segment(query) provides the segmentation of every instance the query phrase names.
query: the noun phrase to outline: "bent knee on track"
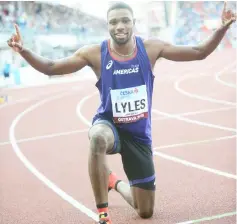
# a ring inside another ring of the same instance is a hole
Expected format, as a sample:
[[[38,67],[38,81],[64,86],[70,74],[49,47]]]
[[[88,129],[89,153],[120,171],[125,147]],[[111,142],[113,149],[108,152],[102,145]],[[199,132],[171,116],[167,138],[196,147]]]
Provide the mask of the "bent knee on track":
[[[138,209],[138,213],[141,218],[143,219],[147,219],[152,217],[153,216],[153,212],[154,212],[153,208],[149,208],[151,209],[147,209],[143,210],[145,209],[142,210]]]
[[[136,209],[139,216],[143,219],[147,219],[152,217],[153,215],[154,209],[155,195],[155,191],[151,190],[145,190],[137,187],[133,187],[132,190],[133,194],[133,198],[136,205]]]

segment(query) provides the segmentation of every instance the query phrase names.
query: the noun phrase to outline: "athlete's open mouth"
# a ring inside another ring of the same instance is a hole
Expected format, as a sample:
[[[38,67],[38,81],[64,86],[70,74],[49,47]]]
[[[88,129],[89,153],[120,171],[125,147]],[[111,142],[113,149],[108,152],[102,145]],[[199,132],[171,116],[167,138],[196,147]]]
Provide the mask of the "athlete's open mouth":
[[[120,38],[124,38],[128,35],[124,33],[118,33],[116,34],[115,35],[115,36]]]

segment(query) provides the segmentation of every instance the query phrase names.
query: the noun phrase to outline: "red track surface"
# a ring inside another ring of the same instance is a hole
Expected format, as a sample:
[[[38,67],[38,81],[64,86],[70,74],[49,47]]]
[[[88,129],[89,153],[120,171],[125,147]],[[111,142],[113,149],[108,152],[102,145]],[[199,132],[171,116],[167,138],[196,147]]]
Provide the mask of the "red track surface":
[[[95,212],[95,206],[89,181],[87,167],[88,146],[87,131],[88,126],[79,119],[76,110],[77,103],[95,91],[94,79],[85,81],[24,89],[4,90],[12,99],[8,104],[0,105],[0,199],[0,224],[66,224],[95,223],[92,219],[54,192],[31,172],[19,158],[14,150],[19,149],[30,163],[46,177],[74,199]],[[219,71],[236,60],[235,50],[228,51],[215,53],[203,61],[184,63],[174,63],[167,61],[160,61],[157,65],[155,71],[156,76],[153,105],[154,112],[153,117],[153,128],[154,148],[160,147],[155,151],[196,164],[231,174],[236,175],[236,139],[208,140],[237,134],[235,130],[236,100],[235,89],[216,80]],[[235,179],[219,175],[215,171],[211,172],[172,161],[156,155],[155,160],[157,179],[157,192],[154,218],[147,220],[141,220],[133,210],[122,199],[117,193],[111,192],[109,196],[111,216],[114,224],[137,224],[141,223],[162,224],[172,224],[236,211],[236,190]],[[98,105],[98,95],[94,95],[83,102],[80,113],[90,121]],[[220,73],[218,77],[225,82],[235,84],[235,64]],[[109,160],[112,169],[126,181],[119,156],[112,156]],[[234,215],[219,219],[214,219],[205,223],[234,224],[236,219]],[[179,119],[170,117],[171,114],[179,114]],[[31,106],[41,102],[43,100],[47,101],[33,108]],[[14,138],[21,141],[14,145]],[[84,130],[84,132],[72,132],[77,130]],[[204,143],[195,141],[209,140]],[[189,94],[185,95],[176,89]],[[217,125],[209,128],[209,124]],[[188,112],[195,112],[190,114],[182,114]],[[192,121],[202,122],[197,124]]]

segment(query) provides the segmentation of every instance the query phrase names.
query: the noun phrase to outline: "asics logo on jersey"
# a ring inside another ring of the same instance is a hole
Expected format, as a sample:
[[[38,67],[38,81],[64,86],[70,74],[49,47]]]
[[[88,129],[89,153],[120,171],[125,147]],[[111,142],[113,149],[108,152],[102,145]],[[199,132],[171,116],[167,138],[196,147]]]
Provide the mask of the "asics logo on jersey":
[[[112,67],[113,63],[113,62],[114,61],[110,60],[107,65],[106,68],[108,70]]]

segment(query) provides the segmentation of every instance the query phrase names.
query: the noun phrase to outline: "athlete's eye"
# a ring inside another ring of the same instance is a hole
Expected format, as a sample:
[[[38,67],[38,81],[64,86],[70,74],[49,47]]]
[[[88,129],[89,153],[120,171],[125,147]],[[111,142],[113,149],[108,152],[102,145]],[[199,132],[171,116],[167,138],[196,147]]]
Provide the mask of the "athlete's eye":
[[[117,23],[117,21],[116,20],[112,20],[108,23],[112,25],[116,25]]]
[[[122,22],[126,24],[130,22],[132,20],[126,19],[125,18]]]

